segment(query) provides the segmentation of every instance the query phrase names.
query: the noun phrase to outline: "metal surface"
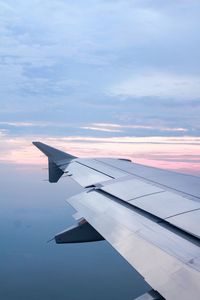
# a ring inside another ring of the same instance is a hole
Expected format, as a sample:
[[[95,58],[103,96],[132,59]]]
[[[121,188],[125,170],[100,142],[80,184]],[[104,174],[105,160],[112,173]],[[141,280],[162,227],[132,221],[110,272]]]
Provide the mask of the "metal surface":
[[[130,201],[130,200],[150,194],[161,192],[164,190],[150,184],[147,184],[140,180],[134,179],[128,179],[121,181],[117,181],[101,187],[101,191],[102,190],[115,196],[125,201]]]
[[[183,197],[171,192],[164,192],[162,193],[158,193],[150,195],[148,195],[144,197],[129,201],[132,204],[152,214],[161,218],[166,218],[192,210],[200,208],[200,203]]]
[[[49,182],[53,183],[54,181],[54,183],[58,181],[63,174],[64,172],[57,166],[55,162],[54,162],[49,159],[48,158],[48,162],[49,178]]]
[[[120,178],[127,175],[127,173],[123,171],[117,169],[111,166],[109,166],[95,159],[77,159],[76,161],[83,165],[87,166],[93,169],[97,170],[102,173],[106,175],[111,176],[113,178]]]
[[[138,297],[135,299],[133,300],[166,300],[156,291],[153,290],[149,291],[150,292],[144,294],[139,297]]]
[[[108,176],[92,169],[88,167],[82,165],[74,161],[70,164],[69,164],[65,170],[65,172],[67,171],[71,173],[72,174],[72,178],[78,182],[78,183],[84,187],[95,184],[96,183],[104,181],[111,179],[112,178]]]
[[[47,145],[40,142],[33,142],[34,145],[48,157],[48,166],[49,178],[49,182],[54,183],[58,181],[63,174],[63,166],[69,165],[72,160],[76,158],[75,156],[71,155],[59,150]],[[61,168],[60,166],[61,164]]]
[[[200,210],[196,210],[194,211],[193,211],[171,217],[167,219],[168,222],[182,229],[191,234],[196,236],[196,237],[200,238]]]
[[[84,206],[93,210],[93,212],[97,212],[102,215],[113,214],[115,215],[110,218],[115,218],[119,224],[123,224],[127,228],[132,231],[136,232],[140,237],[148,241],[161,249],[165,250],[167,252],[183,262],[190,264],[194,268],[200,270],[200,266],[198,258],[200,254],[200,248],[192,243],[151,220],[139,214],[138,214],[137,210],[131,209],[115,201],[113,201],[113,197],[108,197],[105,195],[95,191],[81,193],[67,200],[76,210],[75,204],[79,202]],[[78,210],[82,215],[82,211]],[[192,264],[191,263],[191,259],[193,259]]]
[[[195,300],[199,299],[200,289],[200,281],[199,264],[195,264],[195,259],[200,257],[200,248],[192,243],[179,236],[172,232],[149,220],[117,202],[95,191],[88,193],[83,193],[75,196],[68,200],[71,205],[84,216],[89,223],[135,268],[140,272],[145,279],[150,285],[167,299],[180,299],[185,300],[191,299]]]
[[[100,158],[96,159],[78,159],[73,156],[41,143],[37,142],[35,144],[41,151],[47,155],[52,164],[49,165],[50,175],[49,180],[54,182],[58,180],[64,171],[82,186],[87,187],[86,191],[67,200],[77,211],[74,218],[84,217],[90,224],[79,221],[79,226],[56,235],[61,242],[93,240],[90,230],[97,236],[103,236],[144,278],[151,286],[167,299],[172,300],[198,300],[200,292],[200,178],[136,164],[124,160]]]
[[[59,161],[68,160],[68,162],[76,158],[76,157],[72,155],[57,149],[43,143],[39,142],[33,142],[33,144],[49,158],[53,161]]]
[[[175,192],[169,192],[157,187],[150,182],[148,184],[141,179],[137,180],[130,175],[119,180],[110,180],[104,183],[99,189],[128,203],[162,219],[167,219],[168,222],[183,230],[188,232],[193,235],[199,237],[200,235],[200,229],[197,225],[200,220],[200,214],[195,210],[200,209],[200,202],[189,199],[185,197],[181,196]],[[186,215],[185,212],[191,212]]]
[[[108,158],[102,158],[98,160],[118,169],[134,175],[142,179],[148,180],[157,184],[163,185],[163,187],[167,187],[190,195],[198,198],[195,200],[200,201],[200,177],[192,176],[193,175],[182,174],[170,171],[160,169],[133,163],[126,161]]]
[[[87,222],[83,222],[82,220],[82,222],[59,233],[55,236],[55,239],[56,243],[60,244],[67,243],[79,243],[86,242],[99,241],[105,239]]]
[[[78,212],[77,212],[73,214],[73,218],[77,221],[83,218],[83,216]]]

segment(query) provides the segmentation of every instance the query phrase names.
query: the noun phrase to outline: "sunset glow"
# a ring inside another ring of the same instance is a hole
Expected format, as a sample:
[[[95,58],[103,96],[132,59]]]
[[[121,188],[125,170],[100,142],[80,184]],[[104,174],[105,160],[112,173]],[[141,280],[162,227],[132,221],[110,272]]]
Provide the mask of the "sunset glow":
[[[162,137],[138,138],[129,137],[107,138],[79,137],[72,137],[57,138],[59,137],[45,138],[41,137],[40,140],[52,146],[80,157],[109,157],[128,158],[135,162],[149,165],[157,167],[175,170],[192,174],[200,174],[200,158],[199,149],[200,139],[187,137],[181,138]],[[33,137],[9,139],[5,137],[1,139],[1,152],[0,161],[3,162],[34,165],[46,164],[46,159],[32,144]]]

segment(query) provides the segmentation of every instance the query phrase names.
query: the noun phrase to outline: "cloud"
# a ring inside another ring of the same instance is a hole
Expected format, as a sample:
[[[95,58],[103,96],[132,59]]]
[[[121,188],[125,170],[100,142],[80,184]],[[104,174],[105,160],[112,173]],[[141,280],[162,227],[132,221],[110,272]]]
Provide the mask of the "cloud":
[[[0,143],[0,162],[4,163],[36,165],[46,165],[47,159],[32,144],[32,140],[39,140],[52,146],[80,157],[120,157],[129,158],[134,162],[170,169],[172,169],[200,175],[200,156],[199,152],[200,138],[182,137],[176,138],[166,137],[132,138],[128,137],[106,138],[82,137],[75,136],[65,137],[59,137],[55,136],[50,138],[39,136],[37,138],[33,136],[16,137],[7,136],[1,136]]]
[[[89,126],[85,126],[79,127],[82,129],[96,131],[109,132],[111,133],[120,132],[124,131],[122,130],[122,126],[115,124],[98,123],[94,123],[92,124],[87,125]]]
[[[151,98],[153,97],[161,99],[163,98],[166,99],[191,100],[195,99],[200,100],[200,76],[192,76],[171,74],[158,71],[153,72],[145,72],[142,74],[133,76],[129,79],[125,80],[120,83],[115,85],[110,88],[110,94],[113,96],[123,98],[131,97],[134,98],[140,98],[144,97]]]
[[[188,129],[180,127],[177,128],[160,126],[141,125],[124,125],[108,123],[92,123],[87,126],[83,126],[79,128],[89,130],[95,131],[112,132],[110,133],[119,132],[123,132],[127,130],[128,129],[141,129],[149,131],[154,131],[173,132],[181,132],[179,133],[187,132],[188,130]]]
[[[63,141],[78,142],[85,142],[106,143],[110,143],[117,144],[115,143],[124,144],[154,144],[158,144],[181,145],[185,144],[192,145],[196,145],[196,146],[200,144],[200,137],[193,137],[187,136],[179,137],[159,136],[137,137],[122,136],[114,137],[103,137],[81,136],[70,136],[68,137],[61,137],[58,139]],[[56,139],[54,138],[49,138],[50,141],[54,141]]]
[[[135,0],[106,0],[84,1],[42,0],[27,1],[23,0],[9,1],[0,1],[0,107],[0,127],[9,130],[10,138],[20,135],[23,140],[26,136],[65,137],[67,132],[68,136],[92,138],[118,137],[127,139],[142,136],[196,136],[200,134],[199,127],[200,101],[199,97],[200,59],[198,30],[200,14],[200,4],[196,1],[168,1],[161,4],[157,1]],[[105,141],[99,140],[98,144]]]
[[[17,127],[28,127],[35,126],[35,123],[29,122],[12,122],[0,121],[0,125],[7,125]]]
[[[82,129],[92,130],[96,131],[113,132],[122,132],[126,129],[139,129],[156,130],[174,132],[186,132],[189,131],[185,128],[179,127],[180,128],[172,127],[157,126],[145,125],[138,125],[140,124],[134,125],[131,124],[127,125],[120,124],[106,123],[93,123],[79,127]],[[75,126],[75,124],[62,122],[38,121],[29,122],[27,121],[22,122],[20,121],[0,121],[0,125],[4,125],[14,127],[51,127],[53,126],[58,128],[62,128],[62,127],[66,128],[71,126]]]
[[[83,129],[96,131],[109,132],[113,133],[116,132],[122,132],[122,130],[113,129],[101,127],[89,126],[84,126],[80,128]]]
[[[44,121],[36,121],[32,122],[24,121],[23,122],[19,121],[0,121],[0,125],[4,125],[14,127],[46,127],[50,126],[65,127],[69,126],[69,124],[65,123],[59,123]]]
[[[0,138],[5,137],[7,134],[7,130],[3,129],[0,129]]]
[[[155,130],[160,131],[166,132],[164,131],[171,132],[187,132],[188,130],[188,129],[180,127],[173,127],[175,128],[171,127],[158,126],[142,125],[125,125],[127,126],[122,125],[123,128],[138,129],[145,129],[155,131]]]

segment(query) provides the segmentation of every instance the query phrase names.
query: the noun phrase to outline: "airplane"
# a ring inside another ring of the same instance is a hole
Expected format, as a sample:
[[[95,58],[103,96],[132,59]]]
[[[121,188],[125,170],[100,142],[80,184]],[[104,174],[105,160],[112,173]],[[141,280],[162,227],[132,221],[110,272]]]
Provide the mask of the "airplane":
[[[56,183],[63,174],[72,178],[84,188],[82,192],[71,197],[67,201],[76,211],[75,215],[76,225],[56,235],[55,239],[56,243],[76,243],[97,241],[105,239],[127,262],[139,272],[147,283],[152,287],[151,291],[140,296],[137,300],[167,299],[172,300],[200,300],[200,177],[178,173],[142,165],[125,158],[79,158],[39,142],[32,143],[48,157],[49,182]]]

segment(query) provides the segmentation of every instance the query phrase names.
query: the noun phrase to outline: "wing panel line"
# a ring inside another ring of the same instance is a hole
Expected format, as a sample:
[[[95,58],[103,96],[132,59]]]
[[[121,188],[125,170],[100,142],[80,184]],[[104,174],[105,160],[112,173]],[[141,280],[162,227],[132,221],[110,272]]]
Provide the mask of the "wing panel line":
[[[196,245],[200,246],[200,239],[194,235],[186,231],[185,231],[179,227],[175,226],[174,224],[170,223],[166,220],[159,217],[139,207],[135,206],[127,201],[125,201],[109,193],[99,189],[95,189],[95,188],[85,192],[88,193],[95,191],[99,193],[100,194],[104,195],[112,200],[121,204],[125,207],[127,207],[133,211],[143,216],[165,228],[172,232],[182,236],[187,240],[195,244]]]
[[[186,192],[184,192],[180,190],[176,189],[172,187],[170,187],[164,184],[159,183],[150,179],[148,179],[142,176],[136,174],[132,172],[126,170],[126,171],[119,167],[115,166],[113,166],[112,164],[105,162],[107,163],[98,160],[96,161],[101,162],[105,164],[106,165],[108,165],[126,173],[132,175],[145,181],[146,182],[150,182],[160,187],[161,186],[166,188],[170,190],[173,190],[179,193],[187,195],[191,197],[195,200],[196,197],[196,201],[198,201],[199,203],[200,197],[196,196]]]
[[[186,214],[191,212],[200,210],[200,208],[196,208],[196,209],[189,210],[185,212],[178,213],[165,218],[165,220],[169,219],[173,217],[180,216],[178,215]]]
[[[97,168],[94,168],[83,163],[79,161],[75,161],[75,162],[88,168],[100,173],[109,177],[113,179],[114,179],[116,178],[112,176],[107,174],[107,173],[101,171],[96,169]]]

